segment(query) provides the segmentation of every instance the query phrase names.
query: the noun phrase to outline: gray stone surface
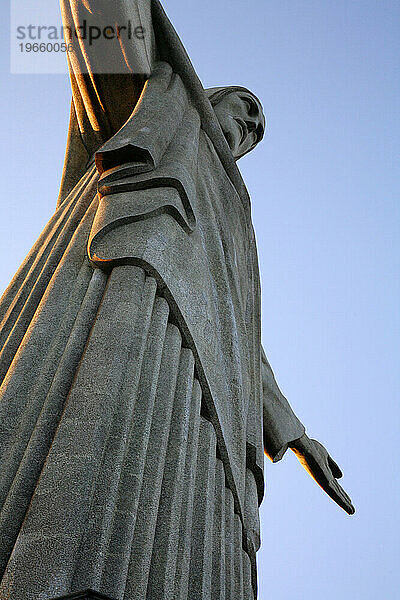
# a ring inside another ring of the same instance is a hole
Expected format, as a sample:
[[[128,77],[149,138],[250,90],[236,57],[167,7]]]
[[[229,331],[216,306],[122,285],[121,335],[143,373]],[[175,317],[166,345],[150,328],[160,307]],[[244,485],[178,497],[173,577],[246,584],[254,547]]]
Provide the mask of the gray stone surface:
[[[58,597],[51,600],[113,600],[113,599],[92,590],[86,590],[86,591],[69,594],[65,596]]]
[[[239,87],[204,90],[175,32],[157,0],[117,0],[113,15],[143,19],[150,33],[144,57],[139,46],[116,46],[122,71],[114,74],[97,72],[103,58],[94,45],[76,40],[70,60],[73,101],[64,175],[57,210],[0,302],[0,453],[0,594],[16,600],[48,600],[59,597],[123,600],[210,600],[215,592],[221,600],[241,600],[257,595],[256,554],[260,544],[258,508],[264,493],[263,465],[264,451],[277,462],[290,446],[325,491],[350,514],[354,508],[336,480],[341,472],[320,443],[310,439],[280,391],[260,344],[260,287],[256,247],[248,194],[235,161],[259,143],[266,125],[260,102],[249,90]],[[102,3],[91,0],[62,0],[64,22],[67,26],[86,14],[98,21],[109,16]],[[149,73],[129,71],[129,59],[142,61]]]

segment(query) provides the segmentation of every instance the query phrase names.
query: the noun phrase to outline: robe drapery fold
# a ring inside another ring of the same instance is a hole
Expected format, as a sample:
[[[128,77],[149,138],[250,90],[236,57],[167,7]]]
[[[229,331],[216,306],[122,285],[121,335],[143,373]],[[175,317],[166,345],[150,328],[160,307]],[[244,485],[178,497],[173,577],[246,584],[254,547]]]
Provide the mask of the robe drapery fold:
[[[111,228],[110,220],[122,222],[138,220],[145,206],[149,215],[163,209],[175,215],[187,231],[194,230],[191,235],[182,237],[182,242],[175,236],[183,234],[180,227],[171,237],[168,270],[173,281],[174,264],[179,262],[179,246],[188,243],[204,277],[198,277],[199,291],[190,283],[196,269],[181,274],[174,297],[181,289],[182,298],[202,299],[199,314],[208,306],[207,329],[219,333],[215,343],[220,353],[226,339],[230,340],[223,359],[210,355],[202,369],[214,372],[206,378],[213,387],[221,360],[227,361],[219,385],[225,391],[218,410],[211,399],[217,425],[230,439],[226,456],[227,463],[232,465],[232,483],[238,491],[236,501],[241,506],[244,491],[243,466],[248,459],[257,474],[260,501],[263,493],[262,396],[260,365],[260,292],[255,238],[251,222],[249,196],[233,156],[203,87],[175,31],[157,0],[141,2],[126,0],[118,3],[116,20],[131,17],[134,22],[137,9],[146,15],[147,40],[152,44],[146,50],[154,74],[144,87],[140,79],[143,73],[132,73],[133,65],[125,65],[115,77],[116,87],[102,93],[110,75],[95,72],[89,77],[79,65],[84,64],[87,71],[91,63],[99,60],[95,46],[77,44],[70,63],[72,77],[80,80],[78,89],[74,91],[74,104],[78,117],[80,135],[88,149],[88,161],[94,160],[101,175],[99,186],[101,201],[91,235],[91,241],[97,242],[99,237],[98,227]],[[101,16],[102,5],[85,2],[83,9],[79,0],[65,0],[64,14],[78,14],[89,9]],[[111,136],[111,116],[115,105],[121,100],[119,129]],[[193,205],[202,194],[210,198],[211,211]],[[131,85],[124,96],[119,89],[121,78],[128,77],[131,73]],[[93,126],[94,122],[108,122],[98,133]],[[192,325],[192,330],[206,339],[205,331]],[[135,81],[135,103],[128,97]],[[231,407],[239,412],[236,416],[228,414]],[[130,112],[130,117],[123,121],[122,114]],[[153,244],[160,244],[161,231]],[[93,246],[89,245],[89,256],[93,257]],[[247,331],[249,316],[253,330]],[[208,293],[202,289],[202,282],[208,286]],[[244,396],[241,400],[235,401],[236,394]],[[199,150],[205,156],[197,160]],[[151,227],[147,219],[142,227]],[[164,188],[169,200],[162,197]],[[122,39],[121,46],[125,47],[126,41]],[[100,145],[99,133],[104,139]],[[200,260],[199,248],[204,254]]]
[[[156,118],[152,119],[152,105],[160,119],[169,112],[168,101],[162,103],[162,95],[171,89],[171,68],[163,63],[157,65],[146,86],[138,111],[147,104],[148,128],[140,127],[137,136],[134,128],[136,113],[132,116],[130,125],[126,125],[98,151],[115,165],[122,153],[124,161],[121,168],[115,167],[103,173],[102,179],[119,176],[103,188],[99,180],[100,202],[89,240],[88,253],[93,263],[104,268],[123,263],[139,264],[154,273],[170,302],[175,308],[177,321],[197,359],[196,365],[214,425],[239,514],[243,515],[246,464],[258,474],[260,501],[263,493],[262,461],[251,463],[260,448],[262,458],[262,407],[259,360],[260,337],[259,322],[253,315],[259,315],[260,291],[257,271],[253,271],[252,257],[256,256],[249,220],[240,198],[223,169],[209,138],[201,129],[200,119],[192,106],[191,113],[183,112],[183,127],[178,126],[170,143],[164,143]],[[159,145],[167,149],[148,173],[126,176],[125,164],[140,165],[140,157],[144,149],[152,145],[152,121]],[[184,106],[186,97],[185,88],[179,76],[175,76],[173,91],[177,104]],[[248,433],[248,420],[252,433],[258,427],[258,436],[253,438]],[[158,98],[157,104],[151,101],[153,93]],[[257,348],[256,358],[252,354],[251,347]],[[167,125],[165,135],[170,138],[170,129]],[[127,139],[126,129],[133,131]],[[130,148],[125,145],[128,138],[131,143]]]

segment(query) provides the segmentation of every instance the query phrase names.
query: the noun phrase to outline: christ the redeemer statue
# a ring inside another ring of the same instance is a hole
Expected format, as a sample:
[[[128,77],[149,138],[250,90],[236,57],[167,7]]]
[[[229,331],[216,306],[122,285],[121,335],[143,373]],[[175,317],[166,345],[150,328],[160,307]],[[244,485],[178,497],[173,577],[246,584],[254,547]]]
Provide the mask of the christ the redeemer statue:
[[[0,599],[45,600],[56,598],[109,598],[113,600],[247,600],[257,595],[256,553],[260,545],[258,509],[262,499],[264,451],[276,463],[290,447],[321,487],[350,515],[354,511],[349,498],[337,482],[342,472],[322,445],[308,437],[277,385],[261,346],[260,289],[257,257],[248,193],[235,162],[259,143],[266,127],[261,105],[255,95],[243,87],[204,89],[158,0],[61,0],[73,95],[65,166],[57,209],[2,298],[0,306],[0,452]]]

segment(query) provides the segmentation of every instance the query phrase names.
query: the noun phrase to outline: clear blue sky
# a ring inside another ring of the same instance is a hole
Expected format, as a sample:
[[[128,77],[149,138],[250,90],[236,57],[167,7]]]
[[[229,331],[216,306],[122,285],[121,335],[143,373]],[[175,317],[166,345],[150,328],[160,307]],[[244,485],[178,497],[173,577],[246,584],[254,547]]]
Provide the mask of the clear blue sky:
[[[254,90],[263,101],[269,128],[263,144],[240,164],[252,197],[254,221],[258,240],[263,290],[263,341],[280,385],[312,436],[323,442],[345,471],[343,484],[353,498],[358,512],[351,518],[337,508],[303,471],[291,452],[277,465],[267,464],[267,493],[262,509],[263,546],[259,556],[260,600],[356,600],[395,599],[398,584],[399,540],[399,364],[399,164],[397,160],[399,125],[399,1],[380,0],[201,0],[164,0],[164,5],[178,30],[205,85],[242,84]],[[70,102],[69,81],[65,75],[10,76],[8,60],[8,2],[0,7],[3,26],[1,61],[1,125],[0,288],[4,289],[54,209],[62,167]]]

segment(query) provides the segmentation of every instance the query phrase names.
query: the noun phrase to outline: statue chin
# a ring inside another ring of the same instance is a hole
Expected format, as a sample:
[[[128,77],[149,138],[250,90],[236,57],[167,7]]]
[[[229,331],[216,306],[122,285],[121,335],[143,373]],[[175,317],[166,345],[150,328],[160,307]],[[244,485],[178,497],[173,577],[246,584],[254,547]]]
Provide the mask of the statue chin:
[[[229,117],[229,121],[220,119],[219,120],[223,132],[235,160],[239,160],[241,157],[252,149],[252,141],[247,131],[243,131],[242,127],[237,122],[233,117]]]
[[[224,108],[222,103],[214,108],[218,120],[225,138],[226,139],[234,157],[236,160],[240,155],[240,147],[243,137],[243,133],[239,125],[231,114],[227,112],[226,108]]]
[[[240,155],[239,151],[240,147],[240,140],[238,135],[231,131],[233,130],[229,129],[224,129],[223,127],[223,132],[226,139],[233,155],[236,160]]]

